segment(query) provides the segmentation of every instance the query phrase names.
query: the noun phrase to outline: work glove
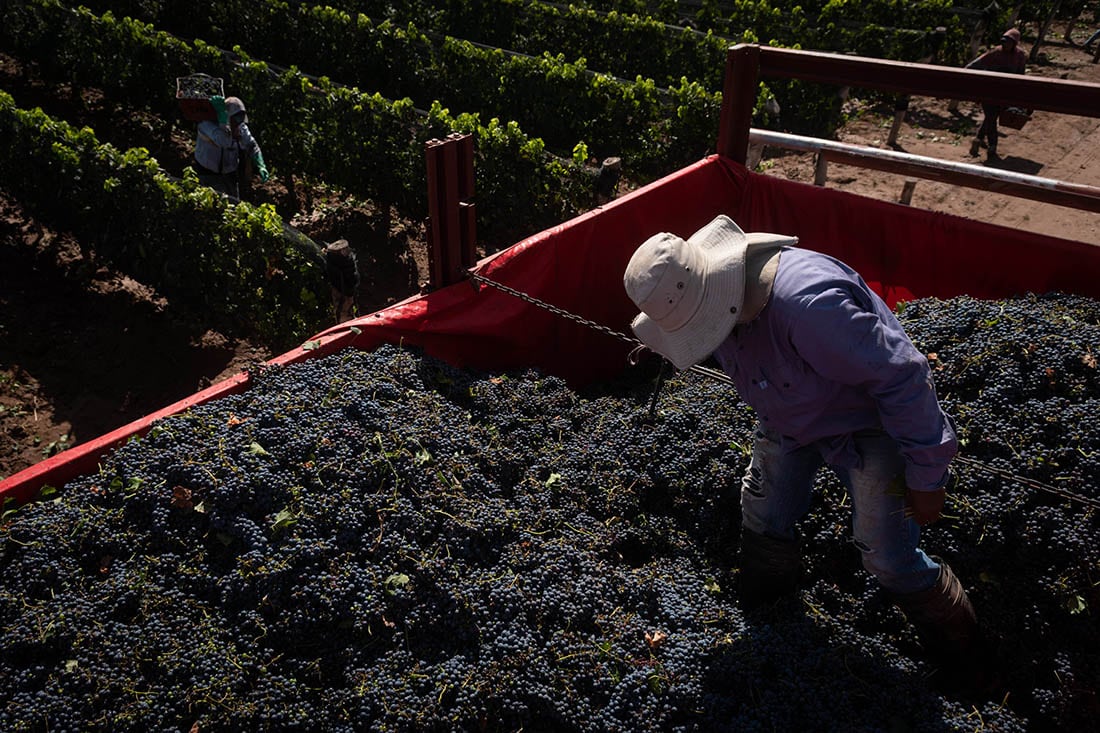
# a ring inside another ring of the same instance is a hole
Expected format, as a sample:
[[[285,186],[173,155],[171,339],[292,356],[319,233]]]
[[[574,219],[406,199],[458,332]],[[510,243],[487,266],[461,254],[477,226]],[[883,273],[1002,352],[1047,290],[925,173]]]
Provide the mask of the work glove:
[[[222,125],[228,124],[228,113],[224,97],[219,95],[210,96],[210,102],[216,114],[218,123]]]
[[[942,487],[931,491],[918,491],[910,489],[906,490],[906,501],[908,508],[908,513],[919,526],[925,526],[933,523],[940,519],[944,505],[947,489],[954,485],[954,476],[949,469]]]
[[[941,489],[929,491],[915,491],[911,489],[907,491],[907,499],[910,515],[919,526],[924,526],[934,523],[940,518],[945,500],[945,489]]]
[[[261,181],[266,183],[269,179],[269,172],[264,162],[261,152],[257,151],[252,157],[252,161],[256,168]]]

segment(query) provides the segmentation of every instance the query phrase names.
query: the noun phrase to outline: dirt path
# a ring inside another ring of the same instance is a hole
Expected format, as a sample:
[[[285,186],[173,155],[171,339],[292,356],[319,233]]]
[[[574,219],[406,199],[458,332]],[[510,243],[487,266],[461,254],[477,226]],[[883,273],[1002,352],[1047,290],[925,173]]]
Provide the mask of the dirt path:
[[[1061,131],[1065,133],[1046,141],[1040,138],[1034,140],[1035,146],[1048,148],[1053,157],[1038,175],[1073,183],[1100,186],[1100,119],[1069,118],[1038,125],[1038,130]],[[1032,223],[1040,227],[1032,230],[1066,238],[1100,243],[1100,214],[1072,210],[1021,200],[1012,205],[1003,207],[1003,222],[1007,225],[1030,229]],[[1037,118],[1045,113],[1036,113]],[[1039,122],[1046,122],[1040,117]]]

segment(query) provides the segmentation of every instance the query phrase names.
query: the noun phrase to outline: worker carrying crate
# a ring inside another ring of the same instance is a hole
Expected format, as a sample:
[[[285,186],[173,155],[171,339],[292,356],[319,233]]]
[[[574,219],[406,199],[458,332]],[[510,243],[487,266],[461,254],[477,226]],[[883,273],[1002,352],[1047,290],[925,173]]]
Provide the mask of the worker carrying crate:
[[[243,171],[249,179],[253,165],[263,183],[270,178],[259,144],[249,129],[247,113],[243,100],[234,96],[224,97],[223,79],[198,73],[177,78],[177,97],[182,113],[187,119],[197,122],[197,134],[194,155],[194,166],[202,183],[226,195],[239,199],[239,175]]]
[[[1007,127],[1020,130],[1029,118],[1028,114],[1018,108],[1006,108],[982,101],[983,119],[970,148],[970,156],[977,156],[982,145],[987,146],[988,159],[998,159],[997,147],[1000,134],[997,128],[998,120]],[[1017,28],[1009,28],[1002,36],[998,46],[987,51],[967,64],[966,68],[971,69],[1004,73],[1024,74],[1026,70],[1027,55],[1019,46],[1021,35]]]

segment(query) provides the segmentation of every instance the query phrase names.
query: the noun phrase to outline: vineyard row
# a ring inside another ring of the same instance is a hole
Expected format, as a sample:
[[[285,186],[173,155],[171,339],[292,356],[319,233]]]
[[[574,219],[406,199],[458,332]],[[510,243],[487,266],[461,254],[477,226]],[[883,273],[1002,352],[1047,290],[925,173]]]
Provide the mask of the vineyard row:
[[[320,263],[285,239],[283,225],[271,205],[229,204],[226,198],[201,185],[192,171],[179,181],[164,174],[142,148],[123,151],[99,142],[92,130],[75,128],[38,110],[20,109],[10,95],[0,90],[0,170],[6,189],[42,217],[64,226],[95,248],[95,255],[168,297],[176,308],[198,314],[213,325],[287,346],[303,332],[314,333],[327,319],[329,291]]]
[[[417,112],[409,98],[394,101],[335,84],[326,78],[310,78],[293,68],[277,74],[265,63],[251,60],[238,47],[236,61],[202,40],[190,44],[133,19],[117,19],[110,13],[98,16],[86,9],[71,9],[54,0],[31,0],[9,13],[0,34],[0,46],[17,56],[37,63],[38,72],[49,78],[100,89],[112,103],[131,110],[145,109],[170,120],[180,116],[174,94],[166,80],[199,71],[225,76],[227,87],[246,99],[260,131],[266,158],[276,172],[313,176],[357,196],[396,206],[398,210],[418,218],[427,210],[424,177],[424,143],[454,133],[475,133],[478,147],[476,191],[485,204],[479,205],[479,232],[490,241],[507,242],[520,231],[532,231],[563,220],[586,208],[591,200],[591,173],[574,162],[547,154],[543,140],[526,135],[515,122],[492,119],[484,124],[473,114],[453,115],[435,103],[426,115]]]
[[[488,48],[451,36],[431,36],[411,23],[405,26],[319,5],[295,5],[279,0],[228,0],[224,3],[207,0],[194,3],[189,15],[165,11],[155,14],[154,26],[182,38],[197,38],[226,48],[239,46],[254,58],[301,69],[393,99],[411,98],[417,108],[428,109],[436,100],[444,107],[478,114],[482,119],[514,120],[524,130],[541,138],[552,153],[568,159],[580,142],[595,157],[619,156],[635,176],[652,178],[693,162],[713,150],[722,96],[687,78],[668,90],[646,77],[628,81],[606,74],[590,73],[585,60],[569,61],[564,54],[518,55],[499,48]],[[114,2],[103,0],[98,5],[114,11]]]
[[[672,28],[650,18],[517,0],[445,0],[413,5],[351,0],[336,3],[337,8],[276,0],[137,5],[129,0],[95,0],[94,7],[134,16],[187,39],[198,37],[223,46],[240,45],[255,57],[302,68],[397,99],[408,95],[423,109],[436,99],[445,107],[518,122],[524,130],[541,138],[556,155],[569,157],[579,141],[594,157],[619,156],[635,177],[651,180],[713,151],[726,48],[734,42],[768,40],[773,44],[830,49],[901,60],[927,58],[935,53],[962,58],[966,34],[943,0],[930,0],[887,15],[877,2],[871,9],[832,3],[814,19],[821,27],[811,27],[799,8],[779,9],[762,2],[740,4],[740,30],[732,37]],[[771,86],[784,112],[781,126],[788,131],[829,137],[841,121],[834,89],[779,80]],[[888,29],[868,19],[888,18],[918,24],[918,30]],[[759,114],[757,123],[767,127],[770,121]],[[937,25],[948,29],[941,33],[930,32]],[[781,33],[783,22],[795,25]]]
[[[225,46],[236,40],[254,56],[307,68],[326,77],[366,88],[369,83],[388,100],[410,96],[425,108],[437,99],[445,108],[460,105],[490,119],[516,120],[525,131],[535,130],[548,149],[560,157],[620,156],[635,179],[648,180],[700,158],[713,148],[721,94],[708,91],[702,83],[681,77],[679,86],[667,91],[640,76],[633,82],[587,72],[584,59],[570,64],[563,54],[526,57],[480,47],[450,36],[434,41],[411,25],[403,29],[388,20],[375,25],[369,18],[328,8],[268,0],[248,14],[238,2],[200,4],[184,13],[170,3],[146,12],[170,23],[169,31],[190,35],[200,24],[214,34],[210,41]],[[831,89],[807,88],[796,82],[777,83],[788,130],[800,120],[819,129],[801,131],[828,135],[839,120],[839,106]],[[274,132],[289,148],[280,160],[285,170],[296,160],[297,173],[315,173],[303,158],[303,142],[318,139],[317,131],[283,121]],[[627,18],[638,28],[659,29],[668,38],[666,26],[635,17],[596,14],[609,29],[612,21]],[[721,39],[708,35],[696,51],[713,58],[713,67],[720,68]],[[169,71],[149,77],[160,92],[145,95],[147,99],[167,98]],[[537,3],[526,6],[501,1],[482,4],[489,9],[526,7],[531,18]],[[476,16],[476,8],[454,0],[450,5]],[[404,196],[374,192],[382,201],[398,201]],[[100,2],[126,12],[129,2]],[[523,35],[518,33],[495,39],[502,43]],[[362,138],[338,136],[356,146]],[[253,99],[249,104],[263,112],[264,106]],[[547,12],[563,14],[557,7],[545,6]],[[155,57],[155,52],[122,58]],[[683,32],[681,36],[698,39],[700,35]],[[343,147],[339,142],[327,141],[329,147]],[[103,22],[116,22],[113,16],[103,16]],[[575,37],[584,36],[574,22]],[[640,50],[648,44],[632,44]]]

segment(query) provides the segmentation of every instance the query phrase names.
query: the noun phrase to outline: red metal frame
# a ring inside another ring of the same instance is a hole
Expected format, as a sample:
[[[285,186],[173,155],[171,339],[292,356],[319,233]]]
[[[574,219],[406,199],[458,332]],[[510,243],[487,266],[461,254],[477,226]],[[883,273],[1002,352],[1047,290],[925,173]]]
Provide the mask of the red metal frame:
[[[474,194],[474,143],[472,135],[455,133],[442,140],[432,139],[425,144],[429,214],[429,244],[430,287],[436,289],[464,279],[464,272],[475,264],[476,236],[475,204],[471,200]]]

